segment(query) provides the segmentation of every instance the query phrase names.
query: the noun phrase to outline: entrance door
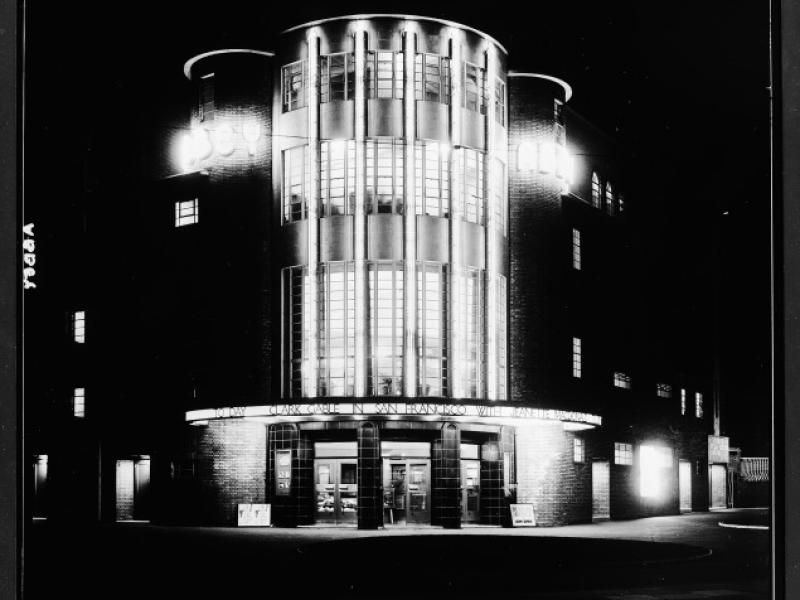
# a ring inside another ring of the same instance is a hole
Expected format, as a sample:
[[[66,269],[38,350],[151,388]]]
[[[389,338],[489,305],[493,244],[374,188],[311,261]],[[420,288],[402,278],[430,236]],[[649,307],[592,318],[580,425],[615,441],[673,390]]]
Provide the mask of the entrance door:
[[[467,523],[478,523],[480,520],[479,500],[480,494],[480,460],[462,460],[461,463],[462,470],[461,474],[462,490],[462,522]]]
[[[679,463],[679,484],[680,506],[681,512],[691,512],[692,508],[691,472],[691,465],[690,461],[682,460]]]
[[[386,513],[386,525],[426,524],[430,523],[430,462],[426,460],[400,460],[384,459],[384,508]]]
[[[327,458],[315,460],[315,480],[317,504],[316,519],[317,523],[329,523],[334,524],[355,523],[357,518],[357,461],[352,459],[344,459]]]
[[[710,508],[726,508],[727,505],[726,500],[726,467],[723,465],[715,464],[710,466],[710,477],[711,497]]]
[[[610,468],[608,461],[592,461],[592,516],[593,520],[601,520],[610,518]]]

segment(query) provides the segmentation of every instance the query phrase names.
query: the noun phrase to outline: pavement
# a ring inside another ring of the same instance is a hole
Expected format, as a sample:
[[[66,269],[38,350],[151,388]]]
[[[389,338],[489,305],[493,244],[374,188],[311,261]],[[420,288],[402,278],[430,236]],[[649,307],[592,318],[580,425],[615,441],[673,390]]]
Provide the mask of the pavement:
[[[67,528],[43,521],[33,523],[28,532],[25,551],[25,598],[72,598],[269,598],[281,596],[331,598],[580,598],[588,600],[684,600],[707,599],[765,600],[770,597],[770,531],[761,529],[722,527],[720,523],[768,523],[767,511],[739,509],[549,528],[519,528],[466,527],[458,531],[435,528],[395,528],[373,531],[345,528],[307,527],[292,529],[262,528],[166,527],[137,522]]]

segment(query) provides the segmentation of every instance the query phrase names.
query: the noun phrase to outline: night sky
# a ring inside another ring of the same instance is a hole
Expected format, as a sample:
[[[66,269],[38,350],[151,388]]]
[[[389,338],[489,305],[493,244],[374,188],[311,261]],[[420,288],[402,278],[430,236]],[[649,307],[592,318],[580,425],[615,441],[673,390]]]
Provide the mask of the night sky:
[[[463,2],[337,3],[325,2],[279,3],[227,0],[223,2],[135,2],[27,3],[26,184],[28,219],[92,195],[114,201],[114,189],[140,179],[159,139],[175,119],[188,116],[189,86],[182,75],[182,63],[199,52],[228,47],[274,49],[278,31],[309,20],[359,12],[405,13],[447,18],[487,31],[509,49],[511,69],[554,74],[567,80],[574,89],[571,107],[619,139],[628,160],[628,205],[638,224],[642,286],[653,302],[649,330],[664,354],[677,353],[699,369],[711,369],[714,295],[718,294],[722,375],[723,432],[750,457],[769,452],[770,402],[770,270],[769,3],[750,1],[658,2],[529,2],[504,9],[503,2],[481,3],[493,12]]]

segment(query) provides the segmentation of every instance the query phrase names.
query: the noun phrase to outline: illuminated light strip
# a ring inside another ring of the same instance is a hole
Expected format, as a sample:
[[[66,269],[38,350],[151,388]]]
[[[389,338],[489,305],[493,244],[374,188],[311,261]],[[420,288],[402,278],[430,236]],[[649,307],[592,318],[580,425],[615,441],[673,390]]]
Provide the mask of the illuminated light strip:
[[[405,175],[404,246],[404,276],[405,280],[404,291],[405,330],[404,351],[404,394],[408,397],[417,397],[417,350],[416,345],[417,331],[416,238],[416,226],[417,220],[415,190],[415,141],[416,119],[415,75],[416,34],[412,27],[406,27],[403,43],[404,51],[405,88],[404,93],[406,171]]]
[[[497,315],[497,285],[496,281],[497,267],[497,259],[495,249],[497,242],[497,233],[494,221],[494,210],[486,210],[487,205],[493,207],[494,197],[494,161],[495,107],[493,88],[495,84],[495,61],[490,52],[485,55],[486,64],[484,93],[488,96],[487,100],[489,107],[485,116],[485,141],[486,155],[484,159],[484,165],[487,173],[485,181],[486,196],[484,204],[486,217],[484,228],[487,292],[485,300],[487,341],[487,397],[491,400],[499,400],[497,360],[498,356]],[[489,95],[487,88],[491,89],[493,94]]]
[[[507,75],[508,77],[531,78],[536,78],[551,81],[561,86],[565,92],[565,102],[570,100],[573,94],[571,86],[563,80],[556,77],[543,74],[511,71]]]
[[[451,112],[450,130],[452,150],[451,154],[450,211],[449,225],[450,233],[450,336],[448,366],[450,370],[451,396],[458,398],[464,397],[466,373],[463,367],[466,348],[463,323],[461,323],[466,307],[461,305],[462,282],[465,286],[465,278],[462,274],[464,262],[461,252],[461,236],[463,163],[463,152],[455,149],[461,145],[462,107],[463,79],[460,75],[452,76],[461,65],[463,36],[460,32],[454,32],[451,41],[451,96],[450,100]]]
[[[191,80],[191,69],[197,62],[207,57],[219,55],[240,53],[245,54],[254,54],[272,58],[274,57],[274,53],[265,51],[250,49],[221,49],[219,50],[211,51],[194,56],[184,64],[183,71],[187,79]]]
[[[769,530],[771,527],[764,525],[751,525],[735,524],[731,524],[723,522],[718,522],[718,526],[726,528],[742,529],[761,530]]]
[[[307,296],[304,303],[303,325],[304,329],[302,372],[302,393],[304,397],[317,397],[318,369],[318,305],[319,224],[319,87],[315,85],[318,75],[319,38],[314,28],[307,30],[308,58],[308,75],[306,88],[308,95],[308,166],[309,184],[306,188],[307,202],[307,277],[304,289]]]
[[[387,418],[418,418],[423,417],[436,419],[445,418],[507,420],[511,422],[528,421],[556,421],[595,426],[602,426],[602,417],[594,414],[553,409],[545,409],[522,406],[496,405],[488,405],[469,403],[452,404],[417,402],[388,402],[351,402],[343,403],[325,402],[228,407],[194,410],[185,412],[185,421],[190,422],[206,421],[219,419],[263,417],[270,418],[326,419],[352,417]]]
[[[410,20],[434,22],[474,33],[496,45],[504,54],[508,54],[506,48],[491,36],[481,31],[468,26],[453,21],[425,16],[396,14],[370,13],[360,14],[347,15],[322,19],[294,26],[281,32],[283,34],[299,30],[305,27],[315,26],[330,22],[342,20],[370,20],[380,18],[386,18],[402,20]]]
[[[355,340],[354,391],[356,396],[366,396],[366,376],[367,370],[366,343],[367,314],[366,305],[366,236],[365,191],[366,180],[365,167],[366,109],[366,89],[365,72],[367,35],[365,30],[361,29],[355,33],[355,150],[356,154],[355,183],[356,187],[354,225],[354,270],[355,304],[354,310],[355,326]]]

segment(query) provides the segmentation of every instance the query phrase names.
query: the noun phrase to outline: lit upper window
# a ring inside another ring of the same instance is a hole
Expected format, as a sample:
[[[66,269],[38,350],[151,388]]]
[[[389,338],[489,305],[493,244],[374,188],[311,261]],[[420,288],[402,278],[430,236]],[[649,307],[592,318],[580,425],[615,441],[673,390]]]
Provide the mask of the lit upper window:
[[[573,461],[577,463],[581,463],[585,462],[585,444],[583,439],[579,438],[573,438]]]
[[[686,413],[686,389],[681,388],[681,393],[681,415],[685,415]]]
[[[462,216],[466,221],[479,224],[484,224],[485,186],[484,152],[467,148],[463,148],[458,151],[461,153],[464,178],[462,188],[463,195],[462,200]]]
[[[177,201],[175,204],[175,227],[179,227],[197,223],[198,221],[198,198],[185,201]]]
[[[505,126],[505,102],[506,87],[504,82],[498,78],[495,83],[495,121],[502,126]]]
[[[301,60],[282,67],[282,102],[283,112],[291,111],[306,106],[306,83],[307,77],[305,60]]]
[[[621,465],[633,465],[633,445],[624,443],[614,443],[614,464]]]
[[[73,415],[77,418],[83,418],[85,415],[85,388],[74,388],[73,393]]]
[[[215,107],[214,72],[201,76],[199,88],[198,117],[200,121],[208,121],[214,119]]]
[[[323,141],[320,145],[320,195],[324,216],[351,214],[355,213],[355,162],[355,142],[351,140],[339,140],[331,142]]]
[[[554,99],[554,120],[556,124],[562,125],[564,124],[563,111],[563,102],[557,99]]]
[[[616,371],[618,372],[614,372],[613,380],[614,386],[619,388],[626,389],[631,389],[631,377],[625,373]]]
[[[404,182],[405,146],[402,140],[390,138],[379,138],[366,140],[366,212],[371,214],[378,213],[388,213],[403,214]]]
[[[699,392],[695,392],[695,418],[703,418],[703,395]]]
[[[417,267],[417,291],[418,295],[417,312],[418,323],[417,344],[419,351],[419,380],[418,395],[428,397],[439,397],[448,395],[447,341],[448,319],[447,311],[448,291],[448,275],[446,267],[440,263],[420,262]]]
[[[300,146],[293,148],[283,151],[283,184],[282,188],[283,196],[283,219],[285,223],[291,222],[303,219],[307,216],[306,189],[306,174],[307,146]]]
[[[85,344],[85,311],[75,311],[72,315],[72,327],[73,339],[76,343]]]
[[[599,179],[597,173],[593,171],[591,182],[591,193],[592,205],[596,208],[600,208],[601,202],[601,188]]]
[[[582,339],[574,336],[572,339],[572,373],[574,378],[581,378],[582,374]]]
[[[368,381],[368,394],[378,396],[401,396],[403,388],[404,292],[403,262],[376,261],[368,263],[368,326],[371,346],[370,361],[370,373]]]
[[[339,53],[320,57],[320,103],[353,99],[355,87],[354,57],[352,53]]]
[[[573,227],[572,232],[572,262],[574,270],[581,270],[581,231]]]
[[[496,158],[494,162],[495,166],[493,173],[494,181],[492,204],[493,202],[492,213],[493,224],[496,229],[504,234],[506,233],[507,218],[506,193],[506,182],[505,165],[500,159]]]
[[[416,100],[439,102],[449,105],[450,99],[450,59],[432,54],[417,54],[415,58],[415,91]]]
[[[610,182],[607,182],[605,188],[605,205],[607,214],[614,215],[615,210],[614,201],[614,195],[612,186]]]
[[[657,383],[657,396],[663,398],[672,398],[672,386],[668,384],[664,383]]]
[[[485,93],[485,69],[476,65],[468,63],[464,63],[464,107],[470,110],[485,114],[486,110]]]
[[[448,217],[450,200],[450,152],[446,146],[437,142],[416,142],[415,162],[416,200],[416,213],[440,217]]]
[[[366,85],[368,98],[391,98],[402,99],[404,95],[404,56],[403,52],[379,51],[375,52],[371,51],[367,55]]]
[[[621,194],[617,194],[617,202],[618,214],[620,215],[624,214],[625,209],[625,205],[624,198]]]

